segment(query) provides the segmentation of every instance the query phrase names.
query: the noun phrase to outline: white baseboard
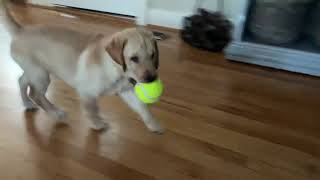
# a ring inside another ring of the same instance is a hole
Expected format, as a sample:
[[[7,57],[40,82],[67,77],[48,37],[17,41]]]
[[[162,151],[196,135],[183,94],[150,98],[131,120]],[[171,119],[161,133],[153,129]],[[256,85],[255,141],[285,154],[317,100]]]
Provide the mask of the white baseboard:
[[[181,29],[182,27],[183,18],[192,14],[192,12],[178,12],[168,11],[160,9],[148,9],[147,11],[146,20],[147,24],[155,25],[172,28],[177,29]]]

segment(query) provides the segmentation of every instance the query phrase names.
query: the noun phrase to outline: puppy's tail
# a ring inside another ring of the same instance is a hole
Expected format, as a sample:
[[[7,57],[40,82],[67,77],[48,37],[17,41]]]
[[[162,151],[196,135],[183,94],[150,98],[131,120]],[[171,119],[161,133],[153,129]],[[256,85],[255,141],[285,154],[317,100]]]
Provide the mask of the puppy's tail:
[[[9,9],[12,2],[22,3],[25,4],[26,2],[26,0],[0,0],[2,1],[0,7],[0,8],[4,14],[3,15],[4,23],[7,29],[11,35],[13,35],[19,32],[22,28],[22,26],[18,23],[17,22],[11,14]]]

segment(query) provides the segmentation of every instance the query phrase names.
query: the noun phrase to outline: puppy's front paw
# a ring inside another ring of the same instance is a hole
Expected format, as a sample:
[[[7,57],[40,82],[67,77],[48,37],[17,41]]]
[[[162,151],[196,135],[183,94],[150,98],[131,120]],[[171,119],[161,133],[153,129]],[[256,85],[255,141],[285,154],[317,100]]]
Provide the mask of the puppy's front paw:
[[[49,113],[57,122],[62,123],[66,123],[67,116],[68,116],[66,112],[62,110],[58,109],[55,109],[57,110],[52,111]]]
[[[149,130],[154,133],[156,134],[160,134],[159,135],[164,133],[165,131],[164,127],[163,129],[162,126],[157,122],[151,122],[146,124]]]
[[[103,131],[108,129],[109,128],[108,124],[100,120],[96,121],[94,121],[91,126],[92,129],[98,131]]]
[[[35,104],[31,101],[27,101],[23,103],[26,110],[29,111],[34,111],[38,109],[37,105]]]

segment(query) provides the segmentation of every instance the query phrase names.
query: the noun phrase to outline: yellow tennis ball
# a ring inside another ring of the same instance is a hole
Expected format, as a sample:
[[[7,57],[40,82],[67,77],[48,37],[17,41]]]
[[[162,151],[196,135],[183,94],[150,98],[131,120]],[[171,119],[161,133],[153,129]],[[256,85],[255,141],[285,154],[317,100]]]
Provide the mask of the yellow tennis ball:
[[[137,83],[134,88],[135,92],[137,96],[143,103],[147,104],[151,104],[157,102],[160,98],[161,94],[162,95],[164,87],[160,79],[150,83]]]

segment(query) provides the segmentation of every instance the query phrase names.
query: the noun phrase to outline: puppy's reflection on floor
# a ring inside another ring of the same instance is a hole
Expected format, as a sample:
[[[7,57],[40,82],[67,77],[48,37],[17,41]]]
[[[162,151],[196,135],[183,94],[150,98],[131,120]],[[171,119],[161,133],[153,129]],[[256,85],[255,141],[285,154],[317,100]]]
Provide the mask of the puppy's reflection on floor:
[[[36,118],[37,112],[25,111],[24,115],[25,117],[25,126],[29,141],[33,146],[32,150],[30,153],[32,160],[36,163],[38,168],[37,177],[39,179],[50,179],[53,177],[63,177],[63,173],[68,167],[67,161],[62,161],[60,157],[62,157],[66,154],[64,152],[68,149],[64,143],[59,143],[56,138],[62,130],[69,127],[65,126],[62,126],[58,124],[51,128],[51,131],[42,131],[36,127],[36,120],[41,120]]]
[[[53,152],[59,151],[59,149],[63,149],[62,145],[65,143],[59,142],[58,138],[64,131],[69,130],[69,127],[65,124],[60,123],[54,124],[54,126],[48,131],[39,131],[41,130],[36,127],[36,119],[37,111],[25,111],[24,115],[26,128],[28,134],[33,143],[34,143],[43,150]]]
[[[100,141],[99,134],[102,134],[97,131],[91,130],[90,129],[87,137],[86,140],[86,145],[85,147],[86,151],[91,152],[98,152],[99,150],[100,145]]]
[[[98,152],[100,144],[100,140],[99,135],[102,133],[93,130],[89,130],[88,135],[86,136],[77,133],[82,133],[80,128],[78,132],[74,132],[73,132],[71,128],[66,124],[62,123],[57,123],[48,129],[50,130],[44,130],[41,127],[37,128],[36,125],[36,120],[41,120],[36,118],[37,113],[33,111],[25,111],[24,115],[25,119],[26,130],[29,136],[31,141],[43,151],[47,151],[54,154],[59,155],[65,155],[71,153],[78,152],[75,154],[91,152],[89,153]],[[84,144],[81,140],[77,140],[77,144],[69,143],[71,136],[74,136],[74,133],[78,134],[81,139],[83,136]],[[84,146],[82,148],[78,146]]]
[[[92,130],[88,132],[88,128],[79,126],[72,131],[70,127],[64,124],[56,124],[49,128],[43,127],[43,124],[40,125],[36,123],[37,119],[39,121],[44,119],[36,118],[35,119],[36,113],[30,112],[25,112],[26,131],[29,138],[28,138],[33,147],[29,157],[36,163],[38,168],[37,179],[52,179],[52,177],[59,177],[56,179],[72,179],[75,177],[67,177],[65,172],[71,172],[76,171],[74,164],[80,164],[88,168],[95,168],[102,173],[104,173],[106,167],[118,169],[112,162],[103,158],[98,151],[100,148],[100,133]],[[115,169],[113,172],[117,172]]]

